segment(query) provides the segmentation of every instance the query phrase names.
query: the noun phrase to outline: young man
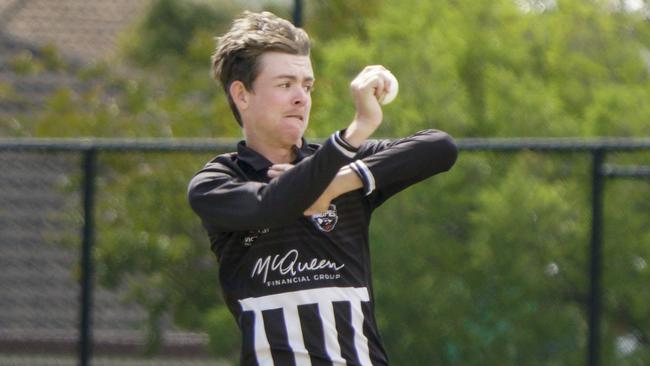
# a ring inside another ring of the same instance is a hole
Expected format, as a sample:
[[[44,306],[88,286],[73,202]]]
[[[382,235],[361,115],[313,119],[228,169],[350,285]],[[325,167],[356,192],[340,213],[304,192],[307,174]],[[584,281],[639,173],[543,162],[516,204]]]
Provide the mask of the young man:
[[[334,133],[323,145],[308,144],[302,136],[308,124],[314,78],[309,55],[310,43],[306,33],[272,14],[246,12],[219,41],[213,57],[213,75],[221,81],[236,119],[242,127],[244,135],[235,152],[216,157],[194,176],[189,185],[189,202],[207,229],[212,248],[219,262],[219,279],[225,300],[242,332],[241,365],[388,365],[375,320],[371,278],[368,228],[372,211],[392,195],[421,180],[451,168],[457,156],[456,146],[448,134],[433,130],[423,131],[409,137],[392,141],[367,140],[381,123],[383,116],[379,100],[390,90],[389,71],[381,66],[367,66],[350,84],[356,111],[354,118],[345,129]]]

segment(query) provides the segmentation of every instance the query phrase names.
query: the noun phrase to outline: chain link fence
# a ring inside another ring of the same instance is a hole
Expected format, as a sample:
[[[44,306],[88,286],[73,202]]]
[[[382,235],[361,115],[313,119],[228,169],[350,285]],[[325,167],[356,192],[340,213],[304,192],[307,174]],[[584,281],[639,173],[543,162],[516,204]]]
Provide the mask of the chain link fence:
[[[151,351],[152,336],[150,328],[151,319],[146,307],[136,301],[126,285],[98,286],[90,277],[100,270],[92,263],[84,263],[84,244],[91,244],[85,237],[88,220],[84,217],[88,196],[84,194],[84,168],[89,162],[81,150],[51,147],[14,151],[0,150],[0,294],[0,365],[75,365],[91,361],[96,365],[222,365],[209,357],[206,334],[182,330],[172,325],[169,314],[162,314],[154,326],[160,331],[155,351]],[[99,216],[91,234],[115,231],[106,217],[116,213],[110,211],[110,203],[116,199],[106,187],[121,169],[120,164],[138,164],[138,154],[121,153],[100,157],[100,167],[92,179],[97,182],[95,216]],[[88,318],[83,325],[84,307]],[[129,222],[133,218],[120,218],[120,221]],[[85,361],[79,361],[85,349]]]
[[[175,258],[156,259],[160,248],[167,248],[171,242],[197,246],[197,252],[207,252],[207,242],[185,202],[186,185],[193,172],[217,152],[234,150],[234,141],[196,140],[0,140],[0,321],[0,365],[64,365],[83,364],[106,365],[222,365],[212,358],[207,334],[173,326],[168,308],[153,320],[150,312],[157,307],[143,300],[173,295],[159,293],[166,281],[186,282],[192,266],[217,267],[209,254],[190,262],[190,267]],[[546,162],[540,161],[540,174],[552,175],[555,180],[580,180],[579,187],[585,197],[572,197],[579,201],[589,200],[585,221],[584,257],[576,259],[576,292],[558,292],[556,299],[548,300],[558,308],[566,297],[585,295],[562,312],[584,312],[582,324],[576,324],[572,332],[582,332],[585,340],[577,346],[577,364],[599,365],[601,354],[609,349],[622,356],[647,346],[647,330],[614,332],[615,321],[602,328],[603,303],[635,300],[626,298],[631,292],[648,290],[642,276],[608,277],[608,258],[618,261],[614,242],[603,245],[602,228],[615,232],[626,219],[623,212],[603,211],[603,206],[618,209],[616,201],[650,178],[647,165],[650,140],[600,140],[542,139],[530,140],[466,139],[459,142],[462,153],[460,163],[468,169],[464,174],[485,177],[481,170],[502,171],[503,166],[516,164],[516,155],[525,154],[552,158]],[[420,201],[415,190],[407,213],[394,209],[378,214],[389,220],[391,215],[417,220]],[[445,230],[462,237],[464,224],[452,212],[452,217],[440,218],[439,230]],[[540,287],[549,286],[545,281],[564,270],[563,264],[549,260],[538,278]],[[382,258],[380,253],[375,262],[378,302],[391,302],[386,296],[391,290],[382,288]],[[631,256],[631,270],[646,273],[646,256]],[[114,281],[112,274],[131,265],[140,271],[126,274]],[[648,200],[642,196],[626,197],[641,207],[648,206]],[[392,228],[374,228],[375,235],[391,235]],[[484,301],[499,303],[505,300],[494,293],[494,298],[485,297]],[[465,332],[483,334],[481,328],[469,326]],[[646,254],[647,238],[638,243],[641,252]],[[473,185],[490,184],[486,178],[477,178]],[[218,298],[215,276],[209,286]],[[188,291],[184,296],[191,296],[192,285],[177,286]],[[542,165],[548,163],[558,169],[545,170]],[[492,326],[499,329],[499,319],[493,319]],[[404,341],[387,339],[387,343],[395,344]],[[426,185],[415,189],[437,189]],[[170,267],[160,271],[161,262]],[[553,333],[549,324],[543,332]],[[446,351],[454,353],[454,346],[448,346]],[[631,229],[642,227],[631,222]]]

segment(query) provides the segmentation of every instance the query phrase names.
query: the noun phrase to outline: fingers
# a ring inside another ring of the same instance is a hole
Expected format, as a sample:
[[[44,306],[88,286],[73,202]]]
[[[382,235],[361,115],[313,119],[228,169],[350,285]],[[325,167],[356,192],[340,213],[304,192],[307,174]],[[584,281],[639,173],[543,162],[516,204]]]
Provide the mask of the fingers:
[[[274,164],[269,168],[268,173],[267,173],[270,178],[274,178],[278,177],[284,173],[294,167],[293,166],[292,164]]]
[[[381,65],[371,65],[364,68],[351,83],[351,88],[354,94],[362,93],[363,94],[369,94],[374,95],[375,99],[380,100],[385,95],[390,92],[391,88],[395,88],[396,79],[388,69]]]
[[[389,71],[383,74],[388,78],[388,82],[384,84],[386,85],[385,92],[379,97],[378,101],[383,105],[391,103],[396,97],[398,93],[399,89],[399,84],[396,77]]]

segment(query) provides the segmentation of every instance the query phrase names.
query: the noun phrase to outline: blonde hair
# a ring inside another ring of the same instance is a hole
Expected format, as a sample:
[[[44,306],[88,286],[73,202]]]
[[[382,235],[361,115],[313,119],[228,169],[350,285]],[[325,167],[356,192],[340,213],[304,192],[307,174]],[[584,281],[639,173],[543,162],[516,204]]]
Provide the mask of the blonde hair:
[[[217,38],[217,47],[211,58],[212,62],[211,70],[213,78],[220,81],[228,98],[231,109],[238,123],[242,125],[241,117],[228,90],[232,82],[238,80],[242,82],[247,90],[252,90],[253,83],[259,72],[259,58],[264,52],[274,51],[309,56],[311,44],[308,34],[302,29],[295,27],[292,23],[269,12],[254,13],[247,11],[234,21],[230,30],[222,36]]]

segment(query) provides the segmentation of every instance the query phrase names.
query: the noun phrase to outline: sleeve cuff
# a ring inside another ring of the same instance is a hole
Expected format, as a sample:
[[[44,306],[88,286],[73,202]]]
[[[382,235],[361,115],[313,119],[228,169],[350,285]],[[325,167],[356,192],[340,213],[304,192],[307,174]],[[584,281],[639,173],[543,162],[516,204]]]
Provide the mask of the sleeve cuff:
[[[358,152],[358,148],[356,148],[349,144],[343,137],[342,131],[338,131],[333,134],[330,139],[335,147],[342,153],[349,158],[354,158]]]
[[[364,192],[366,196],[370,195],[376,188],[374,176],[365,163],[361,160],[357,160],[350,164],[350,166],[357,175],[358,175],[362,182],[364,187]]]

